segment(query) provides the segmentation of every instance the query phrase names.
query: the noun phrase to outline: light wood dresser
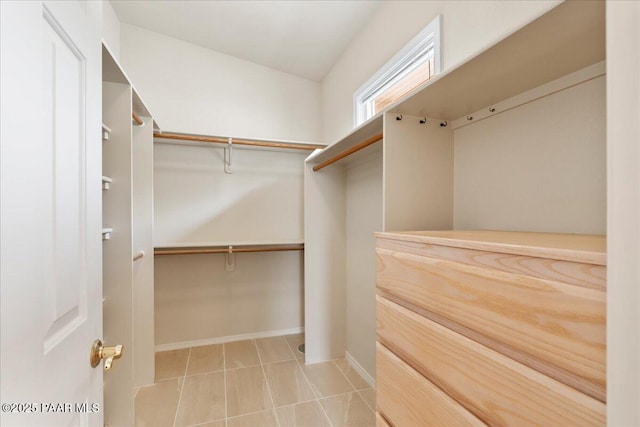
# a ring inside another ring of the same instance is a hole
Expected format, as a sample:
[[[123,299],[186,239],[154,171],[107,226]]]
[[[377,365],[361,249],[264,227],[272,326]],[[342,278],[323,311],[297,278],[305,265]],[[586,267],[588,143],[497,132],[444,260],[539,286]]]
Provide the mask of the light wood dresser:
[[[606,424],[606,336],[606,242],[604,236],[484,231],[432,231],[428,232],[377,233],[377,425],[401,427],[485,425],[506,426],[596,426]]]

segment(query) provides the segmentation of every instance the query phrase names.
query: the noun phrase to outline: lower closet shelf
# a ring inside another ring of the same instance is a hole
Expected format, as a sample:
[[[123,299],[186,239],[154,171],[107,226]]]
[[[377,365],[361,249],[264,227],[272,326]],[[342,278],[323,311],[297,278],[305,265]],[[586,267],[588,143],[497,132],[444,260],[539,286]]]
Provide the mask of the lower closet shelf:
[[[300,242],[286,243],[256,243],[234,244],[202,244],[186,246],[182,245],[168,246],[156,246],[154,250],[154,255],[175,255],[198,254],[232,253],[249,252],[293,251],[300,251],[304,250],[304,243]]]

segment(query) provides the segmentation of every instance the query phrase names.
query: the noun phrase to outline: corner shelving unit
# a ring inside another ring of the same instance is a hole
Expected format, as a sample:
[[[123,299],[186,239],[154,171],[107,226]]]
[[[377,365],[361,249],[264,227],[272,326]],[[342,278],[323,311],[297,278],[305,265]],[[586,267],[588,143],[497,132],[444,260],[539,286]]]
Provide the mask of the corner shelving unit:
[[[313,363],[344,356],[346,351],[372,377],[375,371],[375,345],[353,345],[362,335],[375,342],[375,249],[371,231],[453,230],[460,227],[595,234],[605,231],[606,192],[605,182],[605,27],[604,2],[565,2],[477,54],[436,76],[338,141],[305,160],[305,300],[306,362]],[[377,229],[358,229],[358,223],[351,220],[364,193],[351,192],[349,174],[356,175],[355,166],[377,145],[382,145],[376,173],[369,173],[368,199],[377,202],[360,213],[362,218],[376,214],[380,219]],[[355,148],[382,132],[382,142],[351,155]],[[358,307],[366,305],[366,310],[358,313],[358,322],[351,321],[353,310],[349,301],[359,301]],[[522,140],[536,141],[528,146],[509,149]],[[351,330],[353,323],[366,324],[366,329]],[[319,168],[323,163],[334,160],[329,167]]]
[[[134,425],[134,387],[153,384],[155,380],[154,325],[154,296],[153,257],[140,258],[138,253],[153,252],[153,131],[160,129],[129,79],[107,47],[103,43],[102,56],[103,124],[102,128],[103,146],[102,166],[103,224],[108,228],[103,231],[103,341],[109,345],[122,344],[125,350],[122,358],[117,361],[117,367],[105,375],[104,400],[111,409],[104,424],[115,425]]]

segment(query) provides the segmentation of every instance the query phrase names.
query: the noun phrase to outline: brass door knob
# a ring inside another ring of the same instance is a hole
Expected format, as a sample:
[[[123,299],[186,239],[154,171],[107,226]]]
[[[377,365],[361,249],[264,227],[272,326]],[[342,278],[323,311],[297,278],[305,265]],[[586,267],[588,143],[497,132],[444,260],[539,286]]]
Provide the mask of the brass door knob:
[[[109,370],[111,367],[114,360],[122,357],[124,347],[122,345],[118,345],[110,347],[104,347],[101,340],[98,339],[93,342],[91,350],[90,359],[90,363],[93,368],[97,367],[99,365],[100,361],[104,359],[104,370]]]

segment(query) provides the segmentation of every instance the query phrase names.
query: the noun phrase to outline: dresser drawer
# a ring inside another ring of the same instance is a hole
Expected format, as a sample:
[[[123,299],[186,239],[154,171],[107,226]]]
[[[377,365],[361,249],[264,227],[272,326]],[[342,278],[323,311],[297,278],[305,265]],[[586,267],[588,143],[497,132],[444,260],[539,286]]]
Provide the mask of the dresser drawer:
[[[560,381],[602,401],[606,395],[605,379],[606,353],[605,325],[606,295],[603,291],[486,268],[377,248],[377,284],[379,291],[435,319],[449,327]]]
[[[378,340],[408,363],[480,419],[490,425],[535,426],[545,425],[582,426],[605,426],[605,404],[571,388],[422,316],[388,300],[377,296],[377,328]]]
[[[478,419],[462,406],[383,346],[377,343],[377,407],[391,425],[401,427],[454,426],[486,426]]]

